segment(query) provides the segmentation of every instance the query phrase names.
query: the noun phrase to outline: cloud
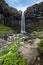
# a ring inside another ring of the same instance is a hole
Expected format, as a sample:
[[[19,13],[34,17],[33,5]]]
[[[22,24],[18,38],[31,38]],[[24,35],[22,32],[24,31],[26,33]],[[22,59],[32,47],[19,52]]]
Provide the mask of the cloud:
[[[9,5],[18,9],[19,10],[25,11],[27,7],[28,7],[36,3],[42,2],[43,0],[6,0],[6,1]]]
[[[43,0],[34,0],[36,1],[32,0],[31,1],[29,0],[25,0],[27,4],[27,5],[24,6],[24,4],[20,2],[24,0],[9,0],[15,3],[14,4],[16,3],[14,2],[18,3],[16,7],[16,5],[14,6],[13,4],[13,7],[17,8],[19,10],[25,11],[27,7],[32,5],[36,3],[38,3],[42,1],[43,1]],[[33,4],[28,4],[31,2]]]
[[[37,0],[37,3],[42,2],[43,0]]]
[[[43,1],[43,0],[39,0],[39,1]]]
[[[18,10],[25,11],[28,6],[23,6],[25,7],[20,6],[22,7],[16,7]]]
[[[43,0],[33,0],[29,1],[31,0],[27,0],[25,1],[30,2],[34,1],[32,2],[37,3],[38,1],[38,3],[43,1]]]

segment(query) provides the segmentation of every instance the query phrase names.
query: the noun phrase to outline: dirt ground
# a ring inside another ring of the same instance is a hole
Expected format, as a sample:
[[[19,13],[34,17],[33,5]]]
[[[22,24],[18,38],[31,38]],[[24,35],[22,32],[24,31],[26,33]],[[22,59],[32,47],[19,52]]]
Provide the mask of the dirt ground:
[[[40,54],[35,61],[33,65],[43,65],[43,54]]]

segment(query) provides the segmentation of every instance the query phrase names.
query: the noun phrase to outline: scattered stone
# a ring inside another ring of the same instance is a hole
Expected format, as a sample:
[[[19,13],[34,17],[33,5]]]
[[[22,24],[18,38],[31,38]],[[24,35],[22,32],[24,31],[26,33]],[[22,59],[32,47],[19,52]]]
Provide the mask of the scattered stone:
[[[30,34],[33,34],[37,31],[34,31]]]
[[[7,39],[7,41],[9,41],[13,40],[13,36],[9,36]]]
[[[5,45],[4,48],[7,48],[8,46],[9,45]]]
[[[43,31],[41,31],[40,34],[43,34]]]
[[[21,53],[24,49],[24,47],[22,46],[16,51],[19,53]]]
[[[28,37],[23,39],[25,40],[23,41],[28,41]]]
[[[24,42],[20,42],[21,45],[24,45]]]
[[[0,39],[0,51],[1,51],[5,48],[6,48],[10,45],[9,42],[3,39]]]
[[[42,33],[38,35],[38,38],[41,39],[43,38],[43,33]]]
[[[37,60],[40,61],[40,57],[38,57]]]
[[[41,40],[37,38],[36,38],[33,43],[32,46],[36,48],[37,48],[39,43],[40,43]]]
[[[33,40],[28,40],[28,43],[31,43],[32,41]]]

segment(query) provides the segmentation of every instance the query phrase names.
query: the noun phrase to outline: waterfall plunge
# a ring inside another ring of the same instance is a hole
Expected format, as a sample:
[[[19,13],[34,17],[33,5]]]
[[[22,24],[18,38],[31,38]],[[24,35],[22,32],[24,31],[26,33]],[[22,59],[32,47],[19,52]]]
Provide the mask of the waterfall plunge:
[[[22,12],[21,23],[21,33],[26,33],[25,30],[25,17],[24,12]]]

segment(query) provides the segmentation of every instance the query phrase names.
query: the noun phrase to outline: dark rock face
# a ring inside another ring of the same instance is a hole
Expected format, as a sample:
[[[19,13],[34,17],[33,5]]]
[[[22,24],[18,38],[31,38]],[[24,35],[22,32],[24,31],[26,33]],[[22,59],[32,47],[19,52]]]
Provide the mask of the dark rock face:
[[[33,5],[33,6],[27,8],[25,12],[26,25],[26,29],[28,32],[29,27],[31,29],[38,27],[43,27],[43,2],[41,2],[41,3]]]
[[[21,10],[19,14],[19,11],[17,9],[9,6],[8,5],[5,1],[6,0],[0,0],[0,23],[8,26],[13,26],[19,28],[20,28],[20,26],[19,22],[21,19]]]

